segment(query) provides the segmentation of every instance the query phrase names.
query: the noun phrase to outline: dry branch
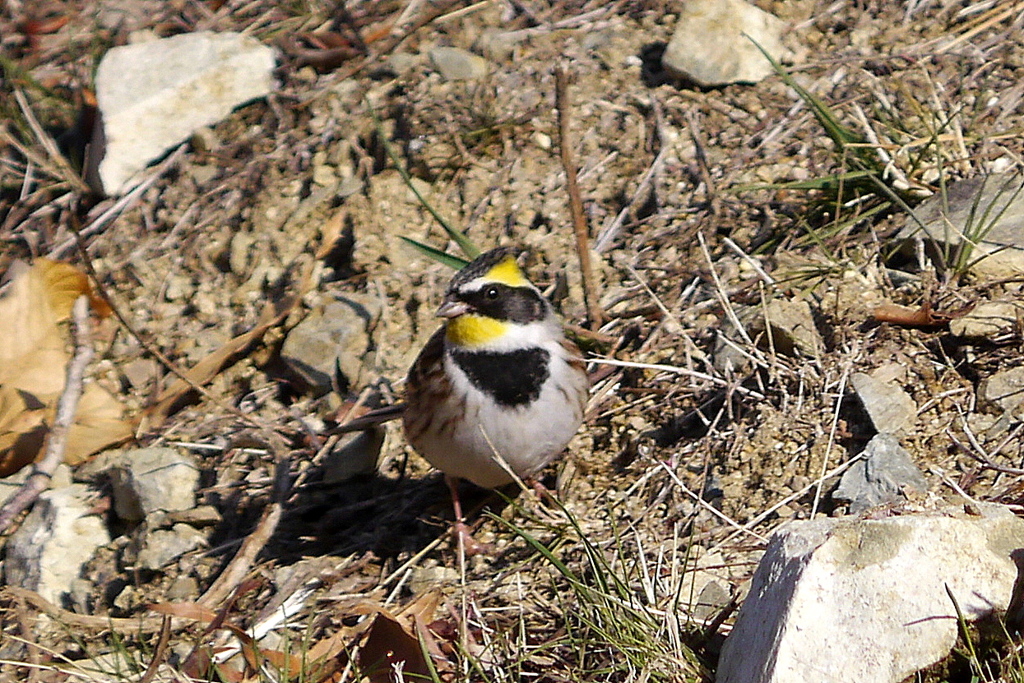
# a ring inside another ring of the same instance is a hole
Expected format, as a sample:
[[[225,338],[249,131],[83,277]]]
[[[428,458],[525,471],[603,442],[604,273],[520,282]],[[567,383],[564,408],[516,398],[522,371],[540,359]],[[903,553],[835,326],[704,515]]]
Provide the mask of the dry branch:
[[[85,371],[94,354],[91,341],[88,296],[82,295],[76,299],[72,309],[74,354],[67,367],[65,386],[58,402],[54,422],[49,432],[44,456],[36,464],[32,473],[19,490],[0,510],[0,533],[4,532],[21,512],[31,506],[48,485],[57,466],[63,461],[69,433],[83,389]]]
[[[590,257],[589,235],[578,184],[576,169],[572,155],[569,137],[569,108],[567,78],[565,70],[556,66],[556,106],[558,114],[559,142],[561,161],[565,172],[576,245],[576,249],[580,264],[583,283],[584,297],[591,329],[597,330],[605,319],[598,301],[597,288]]]

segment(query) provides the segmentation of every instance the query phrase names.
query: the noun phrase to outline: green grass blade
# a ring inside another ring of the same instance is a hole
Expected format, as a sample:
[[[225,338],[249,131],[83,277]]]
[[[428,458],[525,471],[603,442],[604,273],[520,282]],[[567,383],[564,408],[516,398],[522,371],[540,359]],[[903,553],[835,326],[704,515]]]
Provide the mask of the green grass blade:
[[[797,92],[798,96],[808,105],[828,134],[841,148],[853,144],[867,144],[867,140],[855,133],[840,122],[833,113],[830,107],[815,95],[799,85],[784,67],[756,41],[746,36],[764,56],[785,84]]]
[[[399,236],[402,240],[429,258],[457,270],[459,270],[469,263],[467,260],[440,250],[417,240],[404,236]]]
[[[420,203],[442,227],[451,239],[455,241],[466,256],[472,259],[479,255],[481,251],[466,235],[452,226],[426,199],[412,181],[412,178],[403,164],[401,159],[388,139],[382,123],[375,110],[368,105],[368,110],[374,122],[378,137],[386,152],[408,188],[412,191]]]

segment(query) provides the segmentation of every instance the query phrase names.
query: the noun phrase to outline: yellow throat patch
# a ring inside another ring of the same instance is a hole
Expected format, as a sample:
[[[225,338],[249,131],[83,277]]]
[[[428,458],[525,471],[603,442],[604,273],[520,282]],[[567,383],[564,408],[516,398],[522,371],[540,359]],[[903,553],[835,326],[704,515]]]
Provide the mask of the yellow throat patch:
[[[448,321],[446,325],[446,337],[449,342],[464,348],[474,348],[486,345],[490,342],[503,336],[506,332],[506,323],[493,318],[472,314],[466,314]]]
[[[511,255],[504,259],[492,267],[483,277],[483,279],[507,285],[513,287],[520,287],[530,284]]]

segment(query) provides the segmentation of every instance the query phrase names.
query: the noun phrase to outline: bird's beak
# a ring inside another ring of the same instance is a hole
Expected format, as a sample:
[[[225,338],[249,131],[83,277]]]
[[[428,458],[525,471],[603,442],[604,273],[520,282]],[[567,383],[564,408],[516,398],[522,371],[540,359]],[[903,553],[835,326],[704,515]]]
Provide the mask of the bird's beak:
[[[448,319],[452,319],[470,312],[472,309],[469,305],[461,301],[448,299],[439,308],[436,313],[437,316]]]

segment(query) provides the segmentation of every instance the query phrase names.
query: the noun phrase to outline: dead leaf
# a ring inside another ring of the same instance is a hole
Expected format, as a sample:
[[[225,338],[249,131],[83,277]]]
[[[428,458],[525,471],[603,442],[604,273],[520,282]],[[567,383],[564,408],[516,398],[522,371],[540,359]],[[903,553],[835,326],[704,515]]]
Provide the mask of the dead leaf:
[[[10,386],[0,386],[0,477],[6,477],[34,461],[43,445],[46,432],[46,428],[44,424],[45,410],[40,407],[33,408],[28,404],[31,397]]]
[[[74,302],[81,295],[87,295],[99,314],[109,314],[109,308],[92,294],[88,279],[84,273],[69,264],[41,258],[21,272],[12,282],[7,293],[0,301],[0,328],[13,333],[0,335],[0,476],[5,476],[36,460],[42,453],[48,428],[54,416],[57,401],[64,388],[69,357],[67,350],[67,329],[59,324],[68,319]],[[89,384],[83,392],[69,436],[65,452],[68,463],[76,464],[102,449],[131,437],[131,425],[122,419],[122,408],[115,398],[97,386]]]
[[[13,333],[0,335],[0,384],[7,384],[7,375],[24,370],[24,361],[39,352],[55,351],[66,360],[63,338],[58,325],[60,312],[53,309],[48,289],[47,266],[45,262],[38,266],[32,266],[13,280],[6,295],[0,301],[0,327]],[[63,384],[63,362],[59,367],[47,369],[58,374]],[[70,309],[64,313],[65,319]]]
[[[873,309],[872,316],[875,321],[912,327],[941,327],[948,324],[952,320],[964,316],[974,308],[974,303],[954,310],[935,310],[930,302],[926,301],[917,309],[890,303],[882,304]]]
[[[399,666],[407,678],[416,679],[420,678],[429,679],[430,670],[424,656],[417,637],[411,633],[394,617],[381,610],[375,617],[365,642],[359,652],[359,667],[372,683],[392,683],[394,669]]]
[[[89,384],[85,388],[79,402],[75,418],[70,429],[68,443],[65,450],[64,461],[70,465],[77,465],[87,460],[89,456],[112,445],[125,442],[133,436],[132,424],[122,418],[122,407],[112,395],[96,384]]]
[[[179,603],[154,603],[146,606],[149,610],[175,617],[196,621],[203,623],[211,623],[218,618],[218,612],[193,602],[181,602]]]

